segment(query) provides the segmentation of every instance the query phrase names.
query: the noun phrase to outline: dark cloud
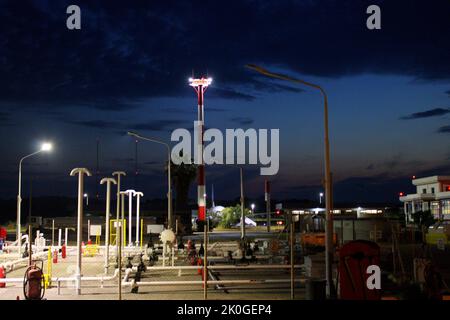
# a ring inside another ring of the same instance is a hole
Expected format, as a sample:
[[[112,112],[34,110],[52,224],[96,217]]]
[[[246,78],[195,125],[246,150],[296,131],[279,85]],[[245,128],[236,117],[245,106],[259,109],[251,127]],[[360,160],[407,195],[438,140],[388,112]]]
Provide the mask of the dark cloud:
[[[183,114],[188,112],[191,113],[197,113],[197,109],[193,107],[192,108],[180,107],[168,107],[166,108],[161,108],[160,110],[164,112],[171,113]],[[222,108],[218,108],[206,106],[204,107],[206,108],[208,113],[211,112],[223,112],[227,111],[226,109]]]
[[[10,114],[7,112],[1,112],[0,110],[0,123],[1,125],[5,125],[9,123],[10,118]]]
[[[253,119],[246,117],[235,117],[230,119],[231,121],[236,123],[242,126],[246,126],[251,124],[255,121]]]
[[[407,116],[402,117],[399,119],[404,120],[409,120],[425,118],[442,116],[443,115],[450,113],[450,109],[438,108],[433,108],[435,109],[428,110],[426,111],[413,113]]]
[[[145,165],[157,165],[161,164],[161,162],[153,161],[149,161],[142,163]]]
[[[115,158],[111,159],[111,163],[114,165],[120,164],[121,165],[132,163],[136,160],[135,159],[130,157],[126,158]]]
[[[70,106],[82,106],[106,110],[125,110],[135,107],[150,97],[167,97],[192,96],[192,90],[183,79],[190,75],[210,74],[215,78],[209,92],[216,97],[230,99],[253,100],[258,92],[274,90],[299,92],[296,88],[262,80],[243,67],[247,62],[279,67],[290,73],[327,77],[337,77],[366,73],[405,75],[424,80],[448,80],[450,76],[450,44],[448,40],[450,1],[438,0],[431,5],[421,0],[382,1],[382,29],[374,32],[365,27],[366,9],[373,1],[285,1],[241,0],[229,1],[225,4],[214,1],[145,2],[136,0],[99,2],[82,0],[77,2],[82,11],[82,30],[70,31],[65,28],[66,8],[71,2],[67,0],[55,1],[3,0],[0,15],[0,50],[2,54],[0,61],[0,96],[2,102],[12,101],[27,108],[64,108]]]
[[[182,120],[153,120],[145,122],[126,124],[114,121],[94,120],[66,120],[62,119],[62,121],[75,125],[91,128],[108,130],[109,129],[114,129],[114,133],[121,136],[125,136],[129,130],[156,131],[164,131],[171,130],[175,129],[179,127],[185,127],[189,122]]]
[[[95,120],[79,121],[69,120],[65,122],[67,122],[73,124],[91,128],[104,129],[118,128],[122,126],[117,122],[100,120]]]
[[[448,126],[442,126],[436,131],[439,133],[450,133],[450,125],[446,125]]]
[[[136,130],[151,131],[155,131],[172,130],[177,128],[180,127],[185,128],[188,122],[183,120],[155,120],[153,121],[149,121],[144,123],[140,123],[129,125],[128,126],[129,129]]]
[[[230,89],[224,89],[214,88],[209,96],[210,97],[215,98],[213,97],[219,98],[223,98],[235,100],[240,100],[251,101],[255,99],[256,99],[256,97],[252,95],[240,92]]]

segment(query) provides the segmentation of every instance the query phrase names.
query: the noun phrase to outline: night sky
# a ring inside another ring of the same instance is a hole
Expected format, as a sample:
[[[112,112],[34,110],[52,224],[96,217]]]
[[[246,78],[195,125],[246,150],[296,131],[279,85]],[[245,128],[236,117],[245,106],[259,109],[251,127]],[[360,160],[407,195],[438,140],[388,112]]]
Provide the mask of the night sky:
[[[215,80],[205,95],[206,126],[210,128],[280,128],[280,171],[272,180],[274,197],[281,198],[317,199],[323,174],[323,109],[321,95],[315,90],[265,78],[245,68],[245,64],[252,63],[322,85],[329,94],[331,155],[336,201],[395,201],[399,191],[412,191],[410,176],[450,174],[450,0],[422,1],[333,1],[327,0],[269,1],[249,0],[227,1],[47,1],[1,0],[0,9],[0,198],[11,199],[17,195],[17,170],[19,158],[38,149],[42,141],[49,140],[54,143],[54,152],[27,159],[24,168],[24,198],[28,194],[29,182],[33,178],[33,195],[75,196],[77,180],[68,174],[74,167],[86,167],[96,172],[97,140],[99,145],[99,179],[117,170],[128,171],[124,186],[142,190],[147,198],[164,198],[166,191],[164,167],[165,151],[163,147],[146,142],[138,142],[138,177],[134,178],[135,164],[135,141],[124,133],[133,130],[147,136],[169,140],[171,131],[177,128],[191,129],[197,116],[195,95],[187,80],[192,75],[209,75]],[[205,168],[208,193],[213,182],[216,198],[227,199],[239,197],[239,172],[235,166],[214,166]],[[246,166],[246,195],[253,197],[263,196],[264,187],[258,166]],[[81,30],[69,31],[66,27],[66,7],[74,3],[81,7]],[[371,3],[381,6],[382,30],[368,30],[366,9]],[[86,180],[86,190],[91,194],[96,193],[98,181],[93,177]],[[194,199],[197,191],[193,186],[191,194]]]

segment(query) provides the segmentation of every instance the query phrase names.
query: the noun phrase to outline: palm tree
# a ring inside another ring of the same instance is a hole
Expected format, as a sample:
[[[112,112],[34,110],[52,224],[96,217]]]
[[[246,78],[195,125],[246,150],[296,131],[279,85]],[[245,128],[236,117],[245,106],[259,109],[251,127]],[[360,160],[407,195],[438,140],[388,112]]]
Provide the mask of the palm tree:
[[[184,228],[184,232],[190,233],[192,229],[191,220],[191,213],[188,206],[188,200],[189,192],[191,184],[195,179],[197,171],[197,166],[191,162],[191,164],[187,164],[184,160],[180,165],[175,165],[171,162],[171,170],[172,182],[174,186],[175,190],[175,199],[174,212],[180,216],[180,221]],[[167,171],[167,165],[166,168]]]

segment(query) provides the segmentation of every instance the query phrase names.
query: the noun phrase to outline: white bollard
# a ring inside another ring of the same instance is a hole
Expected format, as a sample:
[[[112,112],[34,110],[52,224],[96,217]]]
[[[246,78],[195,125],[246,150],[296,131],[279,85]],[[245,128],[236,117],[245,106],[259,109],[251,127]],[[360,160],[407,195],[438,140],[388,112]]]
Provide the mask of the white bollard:
[[[62,238],[62,229],[59,229],[58,232],[58,247],[60,247],[63,245],[61,244]]]
[[[135,238],[136,247],[138,247],[140,243],[140,197],[144,195],[143,194],[142,192],[135,192],[135,195],[137,199],[137,202],[136,207],[137,205],[136,214],[136,240]]]
[[[129,211],[129,223],[128,221],[129,229],[129,234],[128,239],[129,237],[128,246],[131,247],[133,242],[132,241],[132,197],[135,195],[136,191],[134,190],[129,189],[124,192],[128,195]]]

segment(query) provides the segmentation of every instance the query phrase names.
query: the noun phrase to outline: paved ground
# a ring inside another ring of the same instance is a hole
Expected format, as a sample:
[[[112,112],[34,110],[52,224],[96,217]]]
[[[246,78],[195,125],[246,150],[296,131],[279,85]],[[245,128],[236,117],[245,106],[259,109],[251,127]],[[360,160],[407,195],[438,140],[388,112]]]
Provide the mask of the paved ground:
[[[280,284],[250,285],[238,285],[228,286],[227,292],[209,285],[208,299],[231,299],[236,300],[259,299],[290,299],[290,293],[289,282]],[[204,298],[203,286],[199,285],[155,286],[140,287],[138,293],[131,293],[131,287],[123,287],[122,298],[129,300],[169,300],[173,299],[182,300],[199,300]],[[100,288],[100,282],[82,282],[82,295],[76,295],[73,283],[62,283],[59,294],[55,282],[52,288],[47,289],[45,297],[50,300],[71,300],[75,299],[102,300],[118,299],[118,287],[117,280],[107,281]],[[255,271],[239,270],[221,271],[215,275],[222,279],[265,279],[272,278],[289,280],[289,272],[284,270],[261,270]],[[201,280],[201,276],[197,274],[197,270],[183,270],[180,276],[177,271],[151,271],[144,274],[142,281]],[[82,272],[84,276],[104,276],[104,262],[102,254],[95,257],[83,257]],[[52,277],[69,277],[75,273],[76,256],[72,255],[65,259],[59,258],[58,263],[52,265]],[[5,288],[0,288],[0,299],[14,299],[18,296],[23,300],[23,291],[21,283],[17,284],[7,284]],[[7,278],[23,278],[26,268],[21,268],[7,274]],[[304,298],[304,289],[299,287],[296,291],[298,298]],[[44,262],[44,272],[47,272],[47,262]],[[113,275],[111,270],[108,275]]]

